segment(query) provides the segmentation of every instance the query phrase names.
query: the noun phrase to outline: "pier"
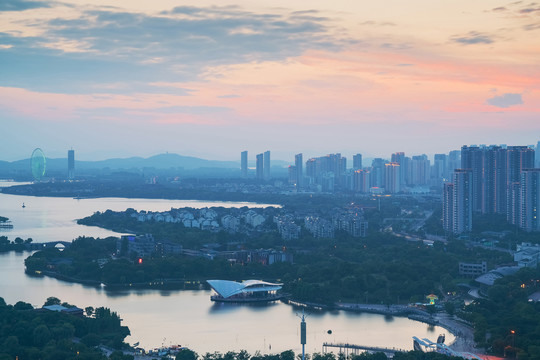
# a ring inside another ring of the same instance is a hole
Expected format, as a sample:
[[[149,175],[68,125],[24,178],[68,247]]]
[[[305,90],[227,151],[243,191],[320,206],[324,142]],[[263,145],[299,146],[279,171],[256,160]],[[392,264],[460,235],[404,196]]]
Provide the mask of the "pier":
[[[327,352],[329,347],[332,348],[339,348],[339,352],[344,353],[347,357],[350,351],[351,354],[357,354],[361,351],[378,352],[382,352],[386,354],[390,354],[392,355],[397,352],[408,352],[409,350],[402,349],[396,348],[390,348],[370,346],[360,345],[356,344],[342,343],[331,343],[323,342],[323,353]]]

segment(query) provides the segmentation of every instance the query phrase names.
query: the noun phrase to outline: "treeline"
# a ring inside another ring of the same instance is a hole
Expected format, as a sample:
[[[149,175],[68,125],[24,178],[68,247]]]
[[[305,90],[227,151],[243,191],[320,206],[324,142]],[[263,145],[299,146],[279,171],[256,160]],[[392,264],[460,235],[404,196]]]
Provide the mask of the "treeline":
[[[125,345],[123,341],[129,333],[129,328],[120,325],[120,320],[117,314],[106,308],[96,308],[94,317],[80,317],[60,312],[43,309],[34,309],[32,305],[21,301],[13,305],[7,305],[2,297],[0,300],[0,360],[11,360],[17,358],[21,360],[52,360],[75,359],[101,360],[108,358],[95,346],[104,345],[120,350]],[[122,351],[118,351],[110,358],[115,360],[130,359],[134,358],[122,355]]]
[[[457,283],[470,281],[460,277],[458,271],[458,261],[487,261],[490,265],[511,261],[509,254],[478,248],[469,248],[463,243],[456,241],[447,245],[436,243],[432,246],[414,242],[407,242],[390,234],[381,233],[361,239],[349,237],[346,233],[339,233],[335,239],[311,239],[310,250],[291,250],[294,243],[285,251],[294,251],[294,263],[275,263],[267,266],[257,262],[245,263],[233,263],[223,258],[210,259],[182,255],[143,258],[141,263],[136,259],[123,258],[115,259],[110,257],[116,248],[116,238],[98,239],[81,237],[73,241],[72,245],[63,251],[48,249],[36,252],[25,260],[27,271],[31,273],[52,271],[74,281],[93,281],[110,285],[127,286],[137,284],[143,285],[153,283],[198,280],[202,282],[211,278],[238,280],[253,278],[285,283],[283,290],[296,300],[332,305],[336,302],[375,303],[403,303],[424,301],[427,294],[434,293],[443,297],[448,292],[458,291]]]
[[[194,352],[188,349],[184,349],[176,355],[176,360],[302,360],[302,355],[298,354],[295,359],[295,354],[291,349],[278,354],[262,354],[258,353],[251,355],[244,350],[238,352],[230,351],[224,354],[218,352],[210,353],[208,352],[201,356]],[[354,354],[347,356],[343,353],[336,354],[332,353],[320,353],[306,354],[305,359],[308,360],[386,360],[389,358],[383,353],[369,353],[365,352],[358,355]],[[398,360],[462,360],[462,357],[454,357],[441,354],[434,352],[427,352],[412,351],[408,352],[396,352],[393,359]]]
[[[25,240],[19,237],[16,237],[13,241],[9,241],[8,237],[6,236],[0,236],[0,253],[2,252],[13,251],[23,251],[28,249],[28,245],[32,243],[33,239],[32,238],[28,238]]]

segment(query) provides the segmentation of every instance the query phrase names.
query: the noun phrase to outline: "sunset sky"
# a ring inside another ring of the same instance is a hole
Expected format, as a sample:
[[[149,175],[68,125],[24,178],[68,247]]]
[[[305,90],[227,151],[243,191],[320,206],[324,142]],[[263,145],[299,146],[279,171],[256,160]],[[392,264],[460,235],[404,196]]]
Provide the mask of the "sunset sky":
[[[540,141],[540,3],[499,1],[389,0],[385,1],[315,0],[275,1],[70,0],[46,1],[0,0],[0,161],[28,158],[35,147],[41,147],[48,157],[66,157],[67,150],[73,146],[78,160],[96,160],[113,157],[146,156],[167,152],[218,160],[239,160],[241,150],[248,150],[251,157],[271,149],[273,159],[292,160],[295,153],[304,152],[304,158],[334,153],[389,157],[392,152],[403,151],[408,155],[442,153],[470,144],[529,145]]]

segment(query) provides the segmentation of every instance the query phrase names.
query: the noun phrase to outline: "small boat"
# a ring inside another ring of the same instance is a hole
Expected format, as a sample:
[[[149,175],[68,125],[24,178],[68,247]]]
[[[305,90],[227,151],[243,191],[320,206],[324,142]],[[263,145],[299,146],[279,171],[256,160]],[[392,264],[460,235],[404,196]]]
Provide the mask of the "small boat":
[[[23,201],[22,208],[25,208],[26,207],[24,203]]]

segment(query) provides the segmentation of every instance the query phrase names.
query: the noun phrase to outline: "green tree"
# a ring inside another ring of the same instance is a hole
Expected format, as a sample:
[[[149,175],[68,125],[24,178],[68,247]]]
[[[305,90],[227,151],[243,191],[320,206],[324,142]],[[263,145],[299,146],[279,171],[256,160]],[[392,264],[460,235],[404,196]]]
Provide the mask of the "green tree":
[[[198,354],[195,352],[189,349],[183,349],[176,355],[175,359],[178,360],[197,360],[198,358]]]
[[[43,306],[58,305],[62,304],[61,303],[61,300],[55,297],[48,297],[46,301]]]
[[[33,342],[34,346],[38,347],[42,347],[46,344],[51,340],[51,333],[49,329],[46,325],[39,325],[34,329],[33,334]]]

